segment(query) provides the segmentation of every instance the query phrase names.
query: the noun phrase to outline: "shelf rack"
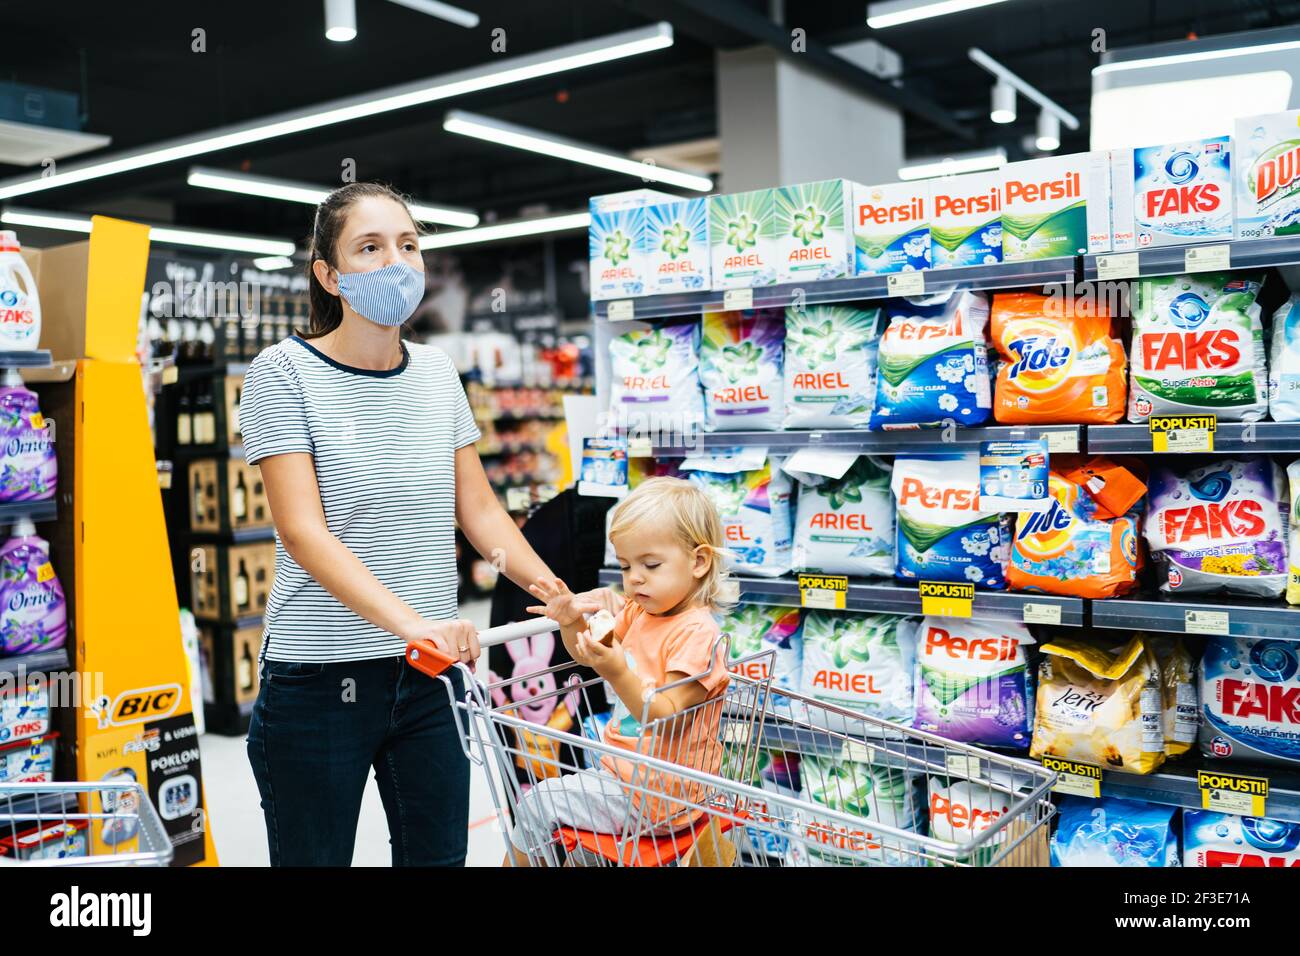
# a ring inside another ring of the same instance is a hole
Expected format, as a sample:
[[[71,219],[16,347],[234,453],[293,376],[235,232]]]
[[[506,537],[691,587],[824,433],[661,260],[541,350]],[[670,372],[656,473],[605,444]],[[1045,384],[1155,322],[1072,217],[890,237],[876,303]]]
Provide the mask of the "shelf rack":
[[[1209,246],[1224,245],[1229,247],[1229,270],[1274,268],[1300,264],[1300,235],[1254,240],[1234,240],[1225,242],[1155,248],[1137,251],[1138,261],[1137,276],[1146,277],[1182,274],[1187,271],[1186,256],[1189,250],[1199,250]],[[1083,281],[1095,281],[1098,277],[1098,255],[1082,256],[1081,272]]]
[[[845,429],[773,431],[734,431],[700,432],[695,435],[693,443],[679,442],[673,444],[652,446],[650,453],[657,456],[682,457],[708,450],[745,447],[764,447],[775,453],[789,453],[801,448],[816,447],[883,455],[970,450],[977,449],[980,442],[1046,438],[1051,449],[1058,453],[1083,451],[1085,428],[1077,425],[1050,425],[1046,426],[996,426],[971,428],[870,431],[862,429]]]
[[[1257,601],[1241,597],[1208,596],[1200,598],[1193,596],[1138,596],[1089,601],[1091,623],[1093,627],[1166,632],[1194,635],[1207,633],[1203,625],[1199,627],[1188,616],[1210,612],[1225,615],[1229,636],[1264,638],[1300,641],[1300,608],[1287,605],[1280,599],[1273,601]]]
[[[1213,440],[1213,454],[1249,454],[1300,453],[1300,422],[1265,422],[1250,423],[1217,422]],[[1086,445],[1088,452],[1096,454],[1152,454],[1152,439],[1146,424],[1116,424],[1112,425],[1092,425],[1086,427]]]
[[[27,673],[40,673],[64,671],[70,669],[69,647],[65,644],[61,647],[12,656],[0,657],[0,672],[12,672],[20,668],[24,669]]]

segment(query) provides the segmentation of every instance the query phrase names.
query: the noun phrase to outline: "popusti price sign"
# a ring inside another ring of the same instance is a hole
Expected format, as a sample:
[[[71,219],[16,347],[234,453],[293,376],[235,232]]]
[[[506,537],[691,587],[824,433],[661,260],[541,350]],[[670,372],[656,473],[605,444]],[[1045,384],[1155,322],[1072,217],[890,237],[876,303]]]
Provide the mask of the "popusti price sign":
[[[918,583],[921,602],[921,614],[928,616],[940,616],[969,618],[972,614],[972,605],[975,591],[973,583],[927,582],[923,581]]]
[[[801,606],[808,607],[845,610],[848,582],[847,576],[835,576],[804,574],[799,574],[798,578]]]
[[[1201,792],[1203,809],[1259,817],[1266,816],[1266,803],[1269,792],[1269,780],[1261,777],[1255,777],[1209,771],[1197,771],[1197,783]]]
[[[1182,415],[1178,416],[1151,416],[1148,421],[1152,444],[1152,451],[1156,453],[1208,453],[1213,451],[1213,437],[1217,427],[1217,420],[1215,415]]]
[[[1101,767],[1053,757],[1042,757],[1043,768],[1059,773],[1058,783],[1052,788],[1054,792],[1099,799],[1102,774]]]

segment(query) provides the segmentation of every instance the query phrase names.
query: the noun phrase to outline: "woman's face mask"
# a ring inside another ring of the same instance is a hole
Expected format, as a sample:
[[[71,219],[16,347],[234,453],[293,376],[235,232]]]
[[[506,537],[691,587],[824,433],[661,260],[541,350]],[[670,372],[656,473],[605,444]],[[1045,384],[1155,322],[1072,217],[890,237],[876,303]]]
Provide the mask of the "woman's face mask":
[[[409,319],[424,296],[425,288],[425,274],[404,262],[399,262],[370,272],[340,273],[338,284],[339,294],[358,314],[377,324],[385,326],[399,326]]]

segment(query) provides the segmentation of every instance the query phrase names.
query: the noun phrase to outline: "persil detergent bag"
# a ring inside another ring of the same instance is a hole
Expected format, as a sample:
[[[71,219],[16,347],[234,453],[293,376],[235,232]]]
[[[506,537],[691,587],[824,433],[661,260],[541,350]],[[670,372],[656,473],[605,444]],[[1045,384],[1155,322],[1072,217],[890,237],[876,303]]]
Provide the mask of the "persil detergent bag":
[[[683,472],[685,478],[704,490],[715,506],[723,527],[724,545],[731,555],[727,565],[733,572],[777,576],[791,569],[792,519],[790,503],[791,480],[770,458],[759,469],[726,473],[697,470]]]
[[[1223,460],[1181,471],[1160,464],[1152,469],[1144,533],[1164,592],[1220,592],[1274,598],[1285,593],[1287,578],[1287,503],[1281,468],[1268,458]]]
[[[1041,646],[1043,657],[1039,669],[1031,758],[1056,757],[1132,773],[1151,773],[1166,760],[1162,724],[1161,674],[1158,661],[1142,635],[1135,635],[1124,647],[1113,650],[1075,638],[1057,638]]]
[[[704,394],[705,425],[708,430],[776,430],[781,428],[784,415],[783,386],[783,359],[786,321],[780,309],[704,313],[702,321],[699,375]]]
[[[806,697],[885,720],[910,723],[913,711],[912,677],[915,659],[916,620],[892,615],[881,615],[821,610],[805,610],[803,627],[803,660],[800,672],[800,693]]]
[[[1115,797],[1096,799],[1064,795],[1058,802],[1059,820],[1051,841],[1051,865],[1056,867],[1179,867],[1178,836],[1173,820],[1177,807]]]
[[[810,806],[796,824],[803,839],[790,845],[794,863],[813,866],[852,866],[856,865],[925,866],[910,840],[881,830],[880,826],[908,833],[924,833],[926,809],[922,777],[903,770],[827,755],[804,754],[799,762],[803,801]]]
[[[850,306],[830,305],[786,309],[785,314],[784,428],[789,429],[844,428],[867,427],[876,389],[877,357],[884,312],[878,307],[855,308]]]
[[[1201,705],[1200,750],[1208,758],[1300,764],[1300,677],[1297,673],[1297,655],[1300,645],[1286,640],[1217,637],[1209,638],[1199,667]]]
[[[1271,349],[1269,359],[1269,414],[1273,421],[1300,421],[1300,292],[1294,295],[1275,312],[1272,321]]]
[[[930,776],[928,780],[929,815],[929,837],[961,846],[969,843],[985,831],[998,825],[999,821],[1011,812],[1011,804],[1017,801],[1007,784],[1011,775],[999,773],[996,769],[990,768],[994,777],[1006,780],[997,786],[967,780]],[[999,851],[1004,832],[977,850],[971,863],[983,862],[982,857],[991,857]]]
[[[972,452],[896,458],[891,484],[897,508],[897,530],[895,554],[895,577],[904,581],[925,581],[968,582],[985,589],[1004,589],[1010,532],[1005,516],[980,510],[978,453]]]
[[[1287,465],[1287,474],[1289,490],[1289,568],[1286,595],[1287,602],[1291,604],[1300,604],[1300,460]]]
[[[914,428],[941,424],[949,420],[965,426],[984,424],[990,417],[992,400],[989,368],[987,331],[989,305],[986,294],[960,290],[951,293],[888,301],[889,324],[880,341],[876,397],[870,425],[872,429]]]
[[[1204,273],[1138,279],[1132,310],[1131,381],[1128,410],[1129,421],[1144,422],[1152,415],[1215,414],[1220,421],[1255,421],[1263,417],[1268,407],[1268,379],[1258,296],[1261,285],[1258,276],[1235,273]]]
[[[1008,579],[1010,589],[1104,600],[1135,589],[1140,565],[1139,536],[1140,504],[1119,518],[1100,517],[1097,501],[1081,486],[1053,469],[1049,477],[1050,509],[1039,512],[1021,512],[1016,516]]]
[[[609,346],[611,392],[609,410],[611,426],[621,431],[643,431],[689,433],[704,420],[698,368],[697,345],[699,322],[691,322],[651,326],[645,323],[617,323],[618,327],[629,326],[630,330],[612,337]]]
[[[793,554],[793,569],[860,576],[890,576],[894,567],[894,509],[889,472],[866,456],[860,456],[842,478],[826,480],[816,487],[801,483],[796,508]]]
[[[1030,743],[1033,706],[1029,696],[1028,666],[1024,648],[1036,642],[1026,627],[1020,624],[928,617],[921,621],[917,646],[914,727],[960,742],[1025,749]]]
[[[1124,416],[1127,362],[1122,342],[1114,336],[1112,320],[1103,306],[1029,292],[996,293],[991,316],[991,338],[1001,360],[994,395],[994,419],[1007,424],[1097,424],[1118,422]]]
[[[1184,844],[1183,867],[1223,867],[1300,868],[1300,823],[1203,810],[1184,809],[1183,834]]]
[[[756,680],[770,679],[774,689],[797,692],[800,685],[800,670],[802,659],[801,608],[746,604],[738,604],[730,609],[716,613],[715,617],[722,632],[730,637],[729,669]],[[772,705],[788,707],[788,698],[773,695]],[[751,660],[743,660],[773,650],[770,675],[767,656],[758,656]]]

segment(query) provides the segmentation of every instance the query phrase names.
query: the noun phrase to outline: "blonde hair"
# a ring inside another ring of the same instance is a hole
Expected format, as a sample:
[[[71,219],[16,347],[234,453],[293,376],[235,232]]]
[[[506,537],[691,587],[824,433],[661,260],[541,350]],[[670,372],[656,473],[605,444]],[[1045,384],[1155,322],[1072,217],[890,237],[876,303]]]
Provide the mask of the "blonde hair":
[[[713,503],[704,491],[692,483],[678,478],[654,477],[644,481],[613,509],[609,530],[610,537],[648,525],[670,531],[685,550],[692,553],[703,546],[711,557],[708,571],[696,584],[690,596],[714,610],[725,605],[720,596],[721,586],[729,577],[722,567],[722,559],[729,554],[722,544],[722,524]]]

